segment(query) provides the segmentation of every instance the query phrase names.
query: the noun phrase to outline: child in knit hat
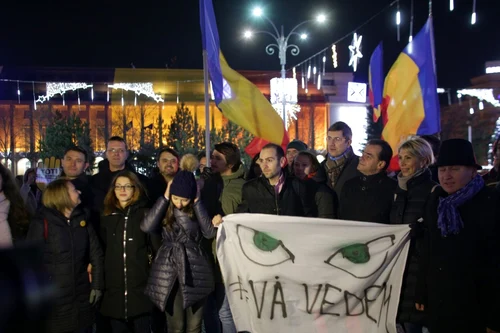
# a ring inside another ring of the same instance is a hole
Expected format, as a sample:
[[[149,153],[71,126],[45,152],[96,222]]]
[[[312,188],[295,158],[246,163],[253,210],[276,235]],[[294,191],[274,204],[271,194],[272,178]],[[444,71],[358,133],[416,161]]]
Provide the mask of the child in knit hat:
[[[214,275],[209,257],[201,243],[203,237],[208,239],[215,238],[216,230],[213,226],[210,218],[198,197],[197,183],[193,173],[197,167],[198,161],[194,155],[188,154],[181,159],[180,166],[181,170],[168,185],[164,196],[160,197],[141,223],[141,229],[146,232],[152,232],[162,225],[162,244],[153,263],[145,292],[156,306],[166,313],[168,332],[201,332],[201,325],[206,297],[214,290]]]

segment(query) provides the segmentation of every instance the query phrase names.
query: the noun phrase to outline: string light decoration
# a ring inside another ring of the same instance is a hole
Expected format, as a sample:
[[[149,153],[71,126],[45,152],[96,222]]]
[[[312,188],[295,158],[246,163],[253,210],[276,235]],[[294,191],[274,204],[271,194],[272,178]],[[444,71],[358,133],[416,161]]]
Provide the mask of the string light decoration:
[[[350,58],[349,65],[353,67],[354,72],[356,72],[358,63],[359,61],[363,56],[362,52],[361,54],[361,49],[362,35],[359,35],[359,38],[356,32],[355,34],[354,32],[352,44],[350,45],[349,46],[349,50],[351,54]]]
[[[400,4],[399,0],[397,2],[396,23],[397,27],[397,40],[399,43],[400,39],[400,29],[401,19]]]
[[[142,94],[150,98],[153,98],[158,104],[158,102],[162,102],[164,101],[161,95],[155,94],[154,90],[153,89],[153,83],[149,82],[145,83],[119,83],[108,85],[109,88],[116,89],[120,89],[128,91],[134,91],[137,95],[141,95]]]
[[[92,86],[91,91],[91,100],[94,101],[94,90]]]
[[[409,43],[411,43],[413,39],[413,33],[414,15],[414,0],[411,0],[411,5],[410,22],[410,28]]]
[[[74,91],[80,89],[85,89],[93,87],[93,85],[85,83],[77,82],[46,82],[46,95],[40,95],[34,103],[43,103],[53,97],[59,94],[63,96],[68,91]]]
[[[279,115],[283,115],[283,103],[285,103],[286,119],[287,117],[288,122],[297,119],[296,113],[300,112],[300,106],[296,103],[298,103],[298,89],[297,80],[292,78],[273,78],[270,82],[270,101],[273,107]]]
[[[473,8],[471,18],[471,25],[475,25],[477,17],[476,16],[476,0],[473,0]]]
[[[292,70],[293,76],[293,78],[296,79],[296,69],[294,66]]]
[[[20,104],[20,98],[21,94],[19,86],[19,79],[17,82],[17,92],[18,100],[18,104]]]
[[[332,53],[332,57],[333,67],[336,68],[338,67],[338,57],[336,49],[336,45],[335,44],[331,46]]]
[[[454,0],[449,0],[449,8],[450,12],[454,10]]]
[[[322,60],[323,64],[323,68],[322,73],[324,77],[326,70],[326,54],[324,54]]]
[[[37,110],[37,106],[36,104],[37,102],[35,94],[35,87],[34,82],[32,82],[33,94],[34,106],[34,110]]]
[[[491,104],[495,107],[500,107],[500,101],[496,99],[493,93],[493,89],[465,89],[461,90],[457,90],[457,97],[461,99],[462,95],[466,95],[477,98],[481,101],[485,101]]]

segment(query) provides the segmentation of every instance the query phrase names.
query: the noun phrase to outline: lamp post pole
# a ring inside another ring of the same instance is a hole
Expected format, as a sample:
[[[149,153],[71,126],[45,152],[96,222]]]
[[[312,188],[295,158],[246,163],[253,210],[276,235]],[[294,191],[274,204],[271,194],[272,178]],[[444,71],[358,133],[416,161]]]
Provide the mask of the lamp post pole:
[[[303,39],[307,38],[307,34],[299,34],[297,31],[298,28],[315,20],[307,20],[298,24],[285,36],[283,24],[280,31],[279,31],[273,22],[259,10],[259,13],[254,15],[262,17],[273,27],[272,31],[260,30],[252,33],[261,33],[269,35],[274,39],[275,43],[268,44],[265,48],[265,50],[268,55],[274,55],[276,49],[278,52],[278,56],[280,61],[281,69],[282,90],[281,94],[282,104],[282,118],[286,129],[288,127],[287,114],[286,108],[287,104],[285,96],[286,62],[286,55],[289,48],[292,56],[297,56],[300,52],[300,48],[295,44],[289,44],[289,40],[291,36],[296,35]],[[318,18],[319,23],[325,21],[325,15],[321,15]],[[244,36],[248,38],[251,37],[252,32],[247,32]]]

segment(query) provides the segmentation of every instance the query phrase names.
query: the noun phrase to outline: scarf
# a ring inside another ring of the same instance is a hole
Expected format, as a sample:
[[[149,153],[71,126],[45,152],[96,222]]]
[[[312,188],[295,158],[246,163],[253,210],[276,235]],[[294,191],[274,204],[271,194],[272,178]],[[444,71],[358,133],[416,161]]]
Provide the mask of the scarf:
[[[413,178],[415,178],[424,173],[426,169],[424,168],[425,169],[420,169],[416,172],[413,174],[409,176],[403,176],[401,172],[397,175],[397,179],[399,187],[403,190],[406,191],[408,190],[407,185],[408,181]]]
[[[343,154],[337,157],[333,157],[328,154],[327,153],[326,170],[328,175],[329,183],[330,188],[333,189],[340,176],[347,161],[354,155],[352,148],[353,147],[349,147]]]
[[[451,234],[458,234],[459,232],[464,226],[462,219],[458,211],[458,207],[462,205],[477,194],[485,185],[484,181],[480,175],[476,175],[476,177],[470,181],[467,185],[448,197],[445,198],[439,197],[438,214],[438,227],[441,231],[441,235],[445,237]]]

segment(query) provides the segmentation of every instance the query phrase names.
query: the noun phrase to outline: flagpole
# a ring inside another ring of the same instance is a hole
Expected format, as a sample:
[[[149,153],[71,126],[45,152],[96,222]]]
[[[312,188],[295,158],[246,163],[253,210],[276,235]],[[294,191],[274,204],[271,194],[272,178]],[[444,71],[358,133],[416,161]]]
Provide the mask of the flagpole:
[[[203,49],[203,62],[204,84],[204,90],[205,112],[205,134],[206,152],[205,157],[206,155],[206,166],[210,168],[210,126],[209,95],[209,77],[208,68],[207,51]]]

